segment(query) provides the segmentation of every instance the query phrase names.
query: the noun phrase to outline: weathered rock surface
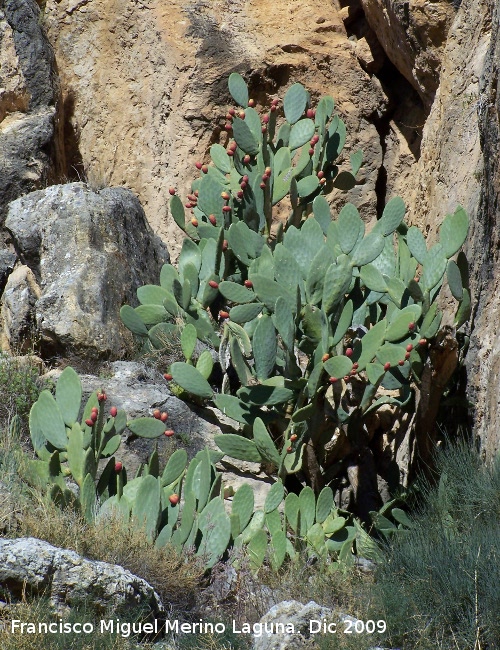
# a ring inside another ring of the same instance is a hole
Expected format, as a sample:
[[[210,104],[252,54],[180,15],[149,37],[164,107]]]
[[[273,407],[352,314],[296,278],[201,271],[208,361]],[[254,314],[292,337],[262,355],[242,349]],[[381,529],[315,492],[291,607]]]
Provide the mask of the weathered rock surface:
[[[59,93],[53,52],[39,20],[40,10],[35,0],[5,0],[0,7],[0,226],[3,222],[8,203],[26,193],[37,189],[54,179],[57,167],[64,164],[62,152],[58,152],[56,162],[56,105]]]
[[[500,352],[495,324],[499,315],[497,260],[498,251],[498,153],[500,138],[498,131],[496,87],[500,57],[498,46],[498,3],[485,3],[478,0],[463,0],[451,27],[442,57],[441,83],[424,130],[420,159],[409,179],[400,184],[399,188],[409,207],[411,221],[425,227],[430,241],[435,241],[439,226],[445,216],[461,204],[469,213],[471,224],[466,250],[470,271],[471,292],[473,303],[473,322],[465,329],[471,333],[471,345],[466,359],[468,395],[473,410],[470,414],[485,457],[491,459],[500,446],[498,389],[500,378],[498,373]],[[445,322],[450,323],[453,316],[451,308],[445,316]]]
[[[34,343],[35,323],[35,305],[41,294],[41,290],[33,273],[27,265],[19,265],[9,276],[2,297],[1,315],[3,328],[1,334],[2,350],[10,350],[28,351]]]
[[[27,587],[32,593],[46,596],[60,614],[75,604],[79,604],[89,598],[97,609],[105,610],[109,608],[147,606],[154,618],[163,618],[165,611],[161,599],[149,583],[120,566],[86,559],[74,552],[55,547],[44,541],[33,538],[21,538],[17,539],[0,539],[0,585],[8,590],[13,601],[17,600]]]
[[[40,289],[31,317],[45,353],[71,351],[118,358],[133,346],[130,334],[121,324],[119,310],[124,303],[136,304],[135,292],[138,286],[157,281],[162,264],[169,260],[167,249],[151,231],[137,198],[128,190],[122,188],[106,189],[96,193],[80,182],[52,187],[32,193],[11,203],[6,221],[6,228],[10,231],[16,247],[36,278]],[[12,280],[8,284],[3,301],[4,332],[11,341],[21,334],[11,326],[16,310],[9,293],[12,284],[19,293],[19,283]]]
[[[333,94],[340,114],[347,124],[348,136],[345,160],[359,147],[365,152],[364,164],[358,175],[359,183],[348,197],[359,206],[364,219],[370,220],[377,210],[376,185],[383,159],[383,144],[375,123],[386,111],[388,100],[378,80],[366,73],[360,65],[335,2],[317,3],[261,0],[203,3],[189,3],[179,0],[168,3],[152,0],[145,3],[99,0],[90,3],[73,0],[47,0],[44,21],[56,54],[66,106],[66,131],[68,170],[73,163],[90,182],[129,186],[139,197],[152,227],[168,241],[175,258],[182,235],[167,213],[169,186],[176,186],[183,196],[197,174],[193,162],[204,159],[213,141],[225,142],[224,116],[230,103],[226,79],[234,69],[246,75],[258,108],[296,81],[304,82],[315,100],[325,93]],[[400,175],[408,161],[404,156],[393,168]],[[357,51],[360,58],[372,57],[362,42]],[[346,200],[343,193],[341,201],[331,198],[336,208]]]
[[[439,84],[439,73],[442,54],[448,31],[456,12],[452,3],[445,0],[412,0],[405,2],[398,0],[361,0],[367,20],[390,60],[417,91],[426,106],[430,107]]]
[[[254,641],[254,650],[302,650],[308,648],[316,648],[315,635],[319,630],[317,624],[310,621],[318,621],[322,624],[323,620],[336,622],[339,626],[347,620],[355,622],[356,618],[340,613],[335,613],[330,609],[311,601],[305,605],[297,601],[282,601],[271,608],[261,619],[263,634]],[[293,626],[294,632],[288,631],[286,625]],[[285,633],[281,633],[282,625],[285,629]]]

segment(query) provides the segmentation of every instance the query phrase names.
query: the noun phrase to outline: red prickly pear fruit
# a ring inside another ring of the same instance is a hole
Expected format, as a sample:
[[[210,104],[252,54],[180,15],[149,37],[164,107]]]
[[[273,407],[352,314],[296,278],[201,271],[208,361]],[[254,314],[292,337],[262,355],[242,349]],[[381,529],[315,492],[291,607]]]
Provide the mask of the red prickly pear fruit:
[[[231,157],[232,156],[234,155],[234,151],[230,149],[227,149],[226,151],[227,155]]]
[[[272,172],[272,171],[271,167],[266,167],[265,170],[265,174],[269,177],[271,176]]]
[[[193,218],[191,219],[191,223],[194,227],[198,227],[199,223],[198,225],[198,220],[195,218]]]
[[[261,131],[263,134],[267,132],[267,128],[266,126],[262,126],[261,129]]]
[[[229,313],[226,311],[221,310],[219,313],[219,318],[222,319],[228,319],[229,317]]]
[[[245,174],[242,178],[242,182],[248,183],[249,181],[249,176]]]
[[[306,113],[306,117],[309,118],[313,118],[314,116],[314,110],[310,108],[309,108]]]
[[[90,427],[92,427],[94,426],[94,422],[91,418],[85,420],[85,424]]]
[[[405,355],[405,360],[411,359],[410,358],[410,352],[406,352]]]
[[[234,141],[233,141],[229,144],[228,148],[232,150],[233,152],[236,151],[237,147],[237,143]]]
[[[405,360],[403,359],[402,359],[398,361],[398,365],[401,366],[403,366],[405,364]]]
[[[227,205],[225,206],[223,206],[222,210],[227,213],[231,212],[231,207]]]
[[[166,412],[162,412],[160,418],[160,419],[164,424],[167,421],[168,417],[168,413]]]
[[[421,338],[423,339],[420,339],[419,344],[421,346],[426,346],[427,344],[427,340],[425,338]]]
[[[226,201],[228,201],[230,198],[230,194],[228,192],[224,191],[221,193],[221,197]]]
[[[351,357],[353,353],[353,349],[350,347],[345,350],[345,354],[347,357]]]
[[[97,421],[98,417],[98,413],[94,411],[92,411],[90,416],[90,420],[94,423]]]
[[[277,106],[273,104],[272,106],[271,104],[270,111],[272,112],[276,112],[277,107],[275,107]]]
[[[228,242],[227,240],[223,240],[222,249],[224,251],[226,251],[228,247]]]
[[[408,344],[406,347],[406,352],[411,352],[413,350],[413,346],[412,344]]]
[[[327,181],[326,178],[321,178],[319,182],[321,186],[325,185]]]
[[[327,361],[330,357],[329,353],[325,353],[322,357],[322,362],[323,362]]]
[[[311,147],[308,151],[308,152],[311,157],[314,153],[314,148]]]
[[[351,368],[350,375],[353,376],[357,374],[357,370],[353,368],[352,370]]]
[[[414,279],[415,282],[418,283],[420,278],[417,276],[415,276]]]
[[[265,182],[261,182],[260,184],[260,188],[263,189],[267,188],[266,187],[266,183]]]
[[[160,419],[161,415],[161,411],[159,409],[155,409],[153,412],[153,417],[156,419]]]
[[[244,192],[243,190],[239,190],[237,193],[237,198],[242,199],[244,196]]]
[[[96,395],[96,396],[98,400],[98,402],[101,402],[102,400],[102,394],[99,390]]]
[[[251,156],[248,154],[246,154],[243,158],[243,163],[246,164],[250,163],[251,159]]]
[[[203,165],[201,171],[205,174],[209,173],[208,172],[208,167],[207,165]]]
[[[213,280],[210,280],[208,283],[210,287],[214,289],[218,289],[219,286],[217,282]]]
[[[169,496],[169,500],[172,505],[177,505],[179,501],[179,497],[177,494],[173,494]]]
[[[297,434],[293,434],[290,436],[290,440],[291,442],[295,442],[297,439],[298,438]]]
[[[293,449],[292,446],[289,446],[287,449],[287,453],[293,453]]]
[[[167,381],[171,381],[173,378],[173,377],[170,373],[166,373],[163,375],[165,380]]]
[[[319,141],[319,137],[316,133],[311,140],[312,145],[313,144],[315,144]]]
[[[233,116],[228,112],[225,117],[225,119],[229,122],[231,122],[233,118]]]
[[[107,399],[107,394],[104,392],[102,392],[102,401],[106,401]]]
[[[272,105],[276,106],[279,102],[280,101],[279,98],[274,98],[271,103]]]
[[[353,367],[354,370],[357,370],[359,368],[359,364],[356,362],[355,362],[352,367]]]
[[[255,100],[251,98],[248,101],[248,106],[250,107],[254,107],[255,105]]]
[[[384,365],[384,371],[386,371],[386,372],[391,368],[391,364],[388,362],[387,361]]]
[[[343,378],[345,383],[349,383],[350,379],[351,379],[349,375],[345,375],[347,376],[343,376],[345,377]]]
[[[99,411],[98,407],[95,406],[91,408],[91,412],[99,413],[97,412]]]
[[[413,331],[415,328],[415,324],[414,322],[410,322],[408,326],[409,331]]]
[[[174,430],[170,429],[166,429],[168,430],[165,430],[164,435],[167,437],[172,437],[174,434]]]
[[[185,207],[188,209],[190,209],[194,206],[189,202],[185,204]]]
[[[110,409],[110,414],[112,417],[116,417],[118,410],[116,406],[112,406]]]
[[[234,116],[236,114],[236,110],[234,108],[230,108],[228,111],[228,113],[232,116]]]
[[[119,462],[119,461],[115,463],[115,471],[116,473],[120,473],[122,469],[123,466],[121,462]]]
[[[195,190],[194,194],[197,198],[199,195],[199,191],[197,190]]]
[[[245,119],[245,112],[244,110],[240,110],[238,116],[239,114],[240,119]]]
[[[253,287],[253,283],[252,281],[247,279],[247,280],[244,281],[244,286],[248,288],[252,288]]]
[[[172,196],[176,194],[176,192],[175,188],[171,187],[169,189],[170,196],[171,194]]]
[[[330,377],[329,380],[330,383],[333,384],[337,382],[338,380],[338,378],[336,377]]]
[[[202,163],[198,162],[196,162],[195,165],[198,170],[201,170],[202,168]]]
[[[240,188],[243,190],[245,190],[247,186],[247,183],[243,181],[240,185]]]
[[[269,122],[269,115],[265,114],[262,118],[262,122],[265,124],[268,124]]]
[[[224,124],[224,129],[228,132],[232,130],[232,124],[229,122],[228,122]]]
[[[269,177],[267,173],[263,174],[261,178],[262,178],[262,181],[267,181]]]
[[[324,171],[321,170],[317,172],[317,177],[320,179],[324,178],[324,175],[325,177]]]
[[[216,219],[215,215],[211,214],[210,216],[209,214],[209,220],[211,224],[215,226],[217,222],[216,223]]]

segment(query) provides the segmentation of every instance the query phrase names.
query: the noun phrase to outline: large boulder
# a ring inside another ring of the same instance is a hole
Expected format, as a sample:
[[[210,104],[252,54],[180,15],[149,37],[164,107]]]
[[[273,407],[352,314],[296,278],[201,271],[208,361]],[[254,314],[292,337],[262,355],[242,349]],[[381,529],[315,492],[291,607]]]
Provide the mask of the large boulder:
[[[119,358],[132,348],[133,343],[130,334],[120,322],[119,311],[122,304],[136,302],[135,292],[139,286],[158,281],[161,266],[169,260],[168,250],[152,232],[147,223],[139,202],[131,191],[121,188],[108,188],[96,193],[83,183],[53,186],[27,195],[10,204],[6,224],[18,251],[37,279],[41,294],[35,300],[33,323],[40,340],[41,349],[45,354],[70,352],[95,357]],[[2,307],[2,320],[7,324],[12,320],[9,296],[5,294]]]
[[[20,538],[16,539],[0,539],[0,586],[7,591],[14,602],[28,589],[31,593],[47,597],[55,609],[61,614],[68,610],[71,606],[80,604],[89,598],[97,610],[105,611],[110,609],[125,608],[134,609],[142,605],[147,607],[151,615],[156,619],[162,619],[165,614],[164,606],[159,596],[148,582],[126,570],[121,566],[86,559],[75,552],[55,547],[44,541],[33,538]]]
[[[35,0],[5,0],[0,7],[0,226],[4,219],[9,202],[26,193],[37,189],[51,180],[56,172],[55,152],[56,110],[59,93],[54,54],[41,25],[39,8]],[[59,155],[59,165],[63,162]]]

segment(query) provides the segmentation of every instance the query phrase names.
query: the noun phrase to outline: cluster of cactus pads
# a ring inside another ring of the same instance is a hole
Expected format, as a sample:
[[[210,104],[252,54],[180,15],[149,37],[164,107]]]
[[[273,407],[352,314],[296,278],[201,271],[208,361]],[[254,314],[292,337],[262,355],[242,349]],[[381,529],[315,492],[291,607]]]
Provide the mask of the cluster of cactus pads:
[[[366,444],[364,418],[383,404],[391,403],[402,407],[409,403],[428,357],[428,343],[437,334],[443,317],[435,302],[445,281],[458,304],[454,325],[458,329],[470,316],[470,301],[465,256],[459,252],[466,239],[469,225],[466,213],[460,206],[441,223],[438,242],[429,248],[419,227],[404,224],[405,204],[399,197],[391,199],[369,234],[355,206],[348,203],[334,219],[324,194],[335,186],[348,189],[354,181],[351,172],[340,172],[336,164],[345,142],[345,125],[333,112],[333,98],[322,97],[315,110],[310,107],[310,96],[300,84],[293,85],[284,96],[284,120],[275,136],[278,113],[276,100],[261,122],[242,76],[231,74],[228,89],[241,108],[228,114],[234,139],[226,150],[219,144],[210,149],[213,165],[202,166],[202,177],[194,182],[189,206],[194,218],[186,220],[183,204],[174,193],[171,200],[171,214],[186,233],[177,267],[164,265],[159,284],[138,288],[139,307],[124,306],[120,314],[125,325],[151,349],[163,347],[165,337],[180,336],[186,361],[173,363],[166,376],[186,393],[211,401],[224,413],[245,426],[242,435],[224,434],[215,439],[222,452],[237,459],[275,464],[281,478],[302,468],[304,448],[313,449],[322,476],[328,462],[324,451],[338,426],[344,429],[354,453]],[[197,339],[216,349],[224,378],[220,386],[211,381],[213,363],[210,351],[194,354]],[[290,217],[271,234],[272,206],[286,196],[290,201]],[[325,399],[330,403],[330,427],[321,424]],[[361,165],[361,151],[350,157],[354,175]]]
[[[56,397],[44,390],[30,412],[30,432],[33,445],[40,460],[29,460],[27,476],[34,485],[48,486],[48,497],[61,507],[72,507],[81,512],[88,522],[115,515],[126,525],[133,525],[144,531],[149,541],[159,548],[169,544],[181,552],[192,548],[204,560],[206,568],[211,568],[232,547],[246,549],[253,570],[257,571],[266,559],[278,569],[288,555],[291,559],[301,549],[340,561],[331,565],[335,567],[353,562],[352,553],[354,544],[367,555],[376,556],[378,550],[364,530],[345,512],[341,514],[334,505],[333,492],[329,487],[323,489],[317,500],[311,488],[305,487],[299,495],[285,492],[282,481],[274,483],[267,495],[263,509],[255,509],[254,495],[250,486],[243,484],[232,496],[230,508],[225,506],[222,478],[215,465],[225,454],[204,448],[189,462],[185,449],[176,449],[161,472],[157,449],[153,452],[148,462],[139,468],[135,477],[128,481],[126,469],[114,456],[121,444],[121,435],[126,427],[140,436],[147,428],[147,438],[158,437],[163,431],[163,424],[153,418],[142,418],[127,422],[126,413],[111,406],[109,416],[104,415],[105,391],[93,392],[83,408],[82,422],[78,421],[82,394],[80,380],[74,370],[68,366],[62,373],[56,387]],[[12,420],[9,430],[10,437],[19,438],[20,422],[17,417]],[[78,484],[78,490],[68,488],[68,478]],[[382,516],[389,527],[397,530],[397,526]],[[108,459],[106,463],[99,464],[100,459]]]

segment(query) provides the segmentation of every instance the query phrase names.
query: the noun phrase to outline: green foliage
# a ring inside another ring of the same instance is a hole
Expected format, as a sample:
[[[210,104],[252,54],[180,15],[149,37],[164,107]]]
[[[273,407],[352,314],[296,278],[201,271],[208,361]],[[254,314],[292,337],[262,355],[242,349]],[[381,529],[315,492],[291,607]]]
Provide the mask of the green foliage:
[[[12,415],[19,414],[22,424],[28,415],[32,405],[37,399],[42,389],[46,387],[39,376],[39,370],[35,362],[29,357],[10,357],[0,353],[0,427],[7,427]]]
[[[439,452],[437,462],[440,477],[437,485],[420,484],[423,501],[407,536],[400,536],[388,549],[387,563],[381,565],[378,576],[379,599],[385,604],[388,630],[392,633],[386,643],[397,647],[452,648],[495,647],[500,636],[498,613],[500,598],[498,587],[500,576],[498,552],[500,545],[500,464],[499,459],[489,468],[484,465],[476,452],[462,443]]]
[[[213,165],[203,168],[188,197],[194,220],[186,222],[180,198],[172,196],[171,213],[187,234],[176,270],[167,264],[161,274],[161,287],[148,286],[137,290],[141,307],[121,309],[124,323],[150,347],[155,345],[155,327],[167,325],[175,330],[178,317],[188,323],[180,336],[185,360],[174,363],[170,369],[175,384],[192,397],[213,401],[219,409],[242,424],[253,425],[253,437],[218,436],[217,442],[224,453],[243,460],[273,462],[280,477],[301,470],[304,445],[312,442],[320,475],[328,471],[324,450],[334,434],[335,426],[317,440],[318,413],[326,398],[347,435],[353,454],[367,443],[363,430],[367,417],[383,404],[391,403],[403,408],[410,403],[428,357],[427,340],[437,336],[442,317],[436,302],[445,281],[458,302],[456,325],[466,322],[471,309],[466,274],[452,258],[467,239],[468,218],[461,206],[442,222],[439,241],[428,250],[421,230],[404,224],[405,206],[400,197],[391,198],[371,232],[365,235],[365,226],[355,206],[348,203],[333,219],[324,195],[335,187],[348,188],[355,182],[351,172],[340,172],[338,162],[346,140],[345,125],[335,113],[332,97],[322,97],[315,110],[310,107],[310,96],[300,83],[291,86],[284,97],[284,120],[276,133],[277,103],[260,119],[255,109],[244,105],[249,93],[241,76],[233,72],[228,83],[231,94],[244,111],[236,111],[231,123],[234,137],[227,147],[211,146]],[[218,387],[194,360],[195,336],[218,349],[224,380]],[[273,206],[287,196],[291,209],[289,218],[270,239]],[[285,435],[274,441],[270,428],[265,436],[257,417],[267,426],[274,420]],[[247,390],[252,385],[282,391],[257,399]],[[358,171],[363,157],[360,151],[350,156],[353,173]],[[231,368],[240,383],[228,381]]]
[[[61,373],[56,388],[55,397],[47,390],[43,390],[32,407],[29,416],[29,425],[32,444],[39,460],[30,460],[26,469],[27,478],[33,485],[43,488],[47,487],[51,499],[62,506],[72,506],[82,511],[89,522],[94,519],[98,499],[103,501],[116,494],[122,489],[123,473],[113,457],[121,443],[121,435],[127,426],[136,435],[148,438],[158,437],[164,433],[165,425],[154,418],[141,418],[127,423],[127,417],[125,411],[117,409],[114,416],[105,414],[106,395],[104,391],[94,391],[81,409],[82,393],[81,383],[77,373],[69,366]],[[71,477],[79,487],[78,497],[66,486],[65,477]],[[109,459],[99,477],[98,472],[99,462],[104,459]]]

